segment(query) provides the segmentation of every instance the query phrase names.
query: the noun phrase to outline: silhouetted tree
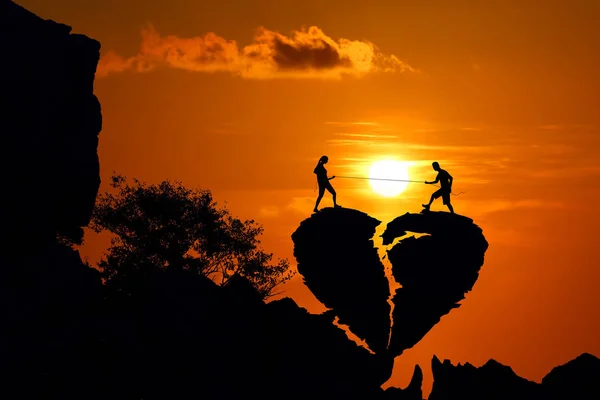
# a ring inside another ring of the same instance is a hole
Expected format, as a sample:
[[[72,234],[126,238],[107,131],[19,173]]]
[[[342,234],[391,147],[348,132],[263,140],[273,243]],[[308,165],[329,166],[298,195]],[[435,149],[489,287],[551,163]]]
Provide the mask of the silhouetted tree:
[[[84,233],[83,228],[79,227],[75,227],[77,228],[65,229],[59,230],[56,234],[56,242],[73,248],[79,246],[83,244]]]
[[[221,284],[226,284],[235,273],[247,278],[264,298],[275,295],[274,287],[292,278],[294,274],[290,269],[288,259],[279,259],[277,263],[271,263],[272,255],[261,250],[259,237],[264,229],[253,220],[242,221],[232,217],[227,209],[217,207],[209,190],[184,188],[180,182],[165,181],[156,185],[149,185],[134,179],[134,185],[128,184],[122,175],[113,175],[111,185],[117,192],[99,194],[90,226],[95,232],[108,231],[115,235],[107,252],[99,263],[107,284],[126,291],[142,276],[158,268],[190,271],[207,276]]]

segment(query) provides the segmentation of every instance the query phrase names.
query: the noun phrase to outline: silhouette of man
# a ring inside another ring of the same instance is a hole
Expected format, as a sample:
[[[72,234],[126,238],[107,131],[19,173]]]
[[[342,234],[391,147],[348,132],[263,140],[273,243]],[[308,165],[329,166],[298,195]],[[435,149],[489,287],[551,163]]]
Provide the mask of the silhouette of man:
[[[440,189],[433,193],[428,204],[423,204],[423,207],[427,210],[429,210],[430,206],[435,199],[442,197],[443,203],[445,205],[448,207],[451,213],[454,213],[454,210],[451,204],[450,197],[452,189],[453,178],[445,169],[441,169],[438,162],[433,162],[432,165],[433,169],[438,172],[436,180],[431,182],[427,181],[423,182],[426,184],[431,184],[440,183]]]
[[[340,207],[336,201],[336,192],[332,186],[330,180],[335,178],[335,176],[328,178],[327,175],[327,171],[324,166],[328,161],[328,157],[324,155],[320,158],[318,163],[313,172],[317,175],[317,180],[319,192],[313,212],[318,212],[318,206],[324,194],[325,190],[327,190],[332,194],[334,206],[336,208]]]

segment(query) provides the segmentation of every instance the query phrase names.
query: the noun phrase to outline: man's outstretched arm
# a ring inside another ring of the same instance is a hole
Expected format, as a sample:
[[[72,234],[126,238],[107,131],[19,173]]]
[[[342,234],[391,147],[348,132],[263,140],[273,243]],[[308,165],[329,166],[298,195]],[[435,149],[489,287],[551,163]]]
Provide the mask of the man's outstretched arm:
[[[432,182],[426,181],[425,180],[425,184],[434,184],[439,182],[440,178],[439,172],[438,175],[436,177],[435,181],[430,181]]]

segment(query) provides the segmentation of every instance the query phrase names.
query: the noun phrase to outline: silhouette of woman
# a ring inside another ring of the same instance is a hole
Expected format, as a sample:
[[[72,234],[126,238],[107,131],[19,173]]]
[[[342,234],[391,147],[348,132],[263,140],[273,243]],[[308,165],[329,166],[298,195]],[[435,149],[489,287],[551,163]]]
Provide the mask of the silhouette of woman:
[[[337,204],[336,199],[336,192],[332,186],[330,180],[335,178],[335,175],[330,178],[327,177],[327,171],[324,166],[328,161],[328,157],[324,155],[320,158],[318,163],[313,172],[317,175],[317,180],[319,192],[313,212],[318,212],[318,206],[324,194],[325,190],[327,190],[332,194],[334,206],[336,208],[342,207]]]

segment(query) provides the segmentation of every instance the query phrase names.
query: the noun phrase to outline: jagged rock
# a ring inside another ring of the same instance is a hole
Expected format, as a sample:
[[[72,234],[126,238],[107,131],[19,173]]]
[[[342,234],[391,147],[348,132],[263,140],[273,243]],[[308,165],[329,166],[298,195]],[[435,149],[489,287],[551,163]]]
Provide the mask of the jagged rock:
[[[477,368],[468,363],[455,366],[447,359],[442,363],[435,355],[432,360],[433,386],[428,400],[451,400],[455,399],[474,400],[478,399],[503,400],[517,397],[530,400],[539,398],[539,391],[538,384],[520,377],[514,373],[511,368],[503,365],[494,360],[489,361],[481,367]]]
[[[395,356],[419,342],[435,324],[439,322],[441,317],[458,307],[465,294],[471,290],[477,279],[488,245],[480,228],[468,217],[442,212],[425,212],[421,214],[405,214],[390,222],[382,236],[384,245],[389,245],[397,238],[402,238],[387,253],[395,280],[403,286],[397,290],[394,297],[393,324],[389,350]],[[420,237],[410,236],[402,239],[409,232],[426,234]]]
[[[394,400],[423,400],[422,389],[423,374],[420,366],[416,365],[410,382],[408,386],[404,389],[397,388],[391,387],[385,390],[385,399]]]
[[[124,316],[143,328],[136,333],[142,356],[136,368],[136,381],[142,382],[140,398],[182,398],[193,392],[206,399],[251,397],[276,398],[283,393],[289,393],[290,398],[378,398],[383,395],[382,384],[389,379],[393,362],[390,358],[375,355],[348,339],[344,331],[332,324],[332,315],[325,313],[321,315],[310,314],[288,297],[265,304],[248,282],[241,278],[224,287],[219,287],[207,278],[186,272],[161,272],[151,276],[136,295],[137,301],[122,303],[119,308]]]
[[[2,354],[0,368],[4,389],[10,392],[9,385],[15,385],[24,397],[52,398],[61,385],[96,387],[92,373],[102,349],[97,322],[102,309],[103,289],[99,273],[82,262],[78,252],[56,240],[58,236],[71,242],[79,242],[83,235],[82,227],[88,225],[100,182],[97,148],[101,122],[100,105],[92,90],[100,46],[98,42],[81,35],[70,34],[71,27],[41,18],[11,1],[1,0],[0,5],[0,130],[2,137],[3,194],[0,198],[0,218],[4,235],[0,279],[0,350]]]
[[[551,370],[542,380],[542,385],[544,389],[545,399],[551,400],[572,399],[586,399],[600,398],[600,359],[588,353],[584,353],[576,358],[566,363]]]
[[[94,380],[88,371],[97,368],[101,342],[97,324],[102,308],[103,290],[100,273],[81,262],[79,253],[67,246],[59,244],[48,244],[33,248],[0,268],[0,352],[0,371],[4,388],[14,384],[22,394],[34,398],[53,398],[56,387],[68,387],[94,385]]]
[[[440,361],[435,355],[432,360],[433,385],[429,400],[474,400],[479,399],[502,400],[514,398],[520,398],[532,400],[587,399],[600,398],[600,389],[598,385],[600,381],[600,359],[592,355],[585,353],[575,359],[562,366],[557,367],[544,377],[541,384],[520,377],[509,367],[503,365],[492,359],[479,368],[469,364],[453,366],[449,360]]]
[[[0,53],[5,56],[0,64],[0,96],[2,147],[6,156],[2,157],[3,183],[5,189],[0,205],[0,217],[4,230],[10,231],[14,244],[25,243],[30,247],[37,241],[41,242],[60,234],[76,241],[80,240],[83,233],[81,227],[88,225],[100,182],[97,148],[102,122],[100,104],[93,92],[93,85],[100,47],[99,42],[82,35],[70,34],[71,27],[41,18],[10,1],[0,1]]]
[[[383,265],[372,240],[376,228],[381,222],[357,210],[341,208],[325,208],[303,221],[292,235],[294,246],[294,255],[298,263],[298,271],[303,277],[305,283],[318,300],[336,313],[341,324],[346,324],[353,333],[365,341],[374,352],[382,352],[387,348],[390,328],[390,306],[387,301],[390,295],[389,284],[385,274]]]
[[[25,285],[12,289],[3,285],[0,289],[3,328],[0,332],[1,368],[6,389],[9,383],[19,388],[20,395],[31,398],[77,398],[104,399],[108,398],[183,399],[192,395],[207,399],[258,397],[266,399],[279,398],[283,392],[290,399],[318,398],[379,399],[384,393],[380,386],[389,379],[393,365],[392,358],[373,354],[350,340],[342,329],[335,326],[330,312],[314,316],[288,298],[266,303],[244,278],[233,279],[228,285],[220,287],[208,278],[186,271],[153,271],[140,278],[132,295],[111,294],[105,302],[98,274],[81,263],[75,250],[60,246],[55,249],[54,261],[42,269],[44,254],[37,255],[18,266],[35,265],[35,271],[15,267]]]

